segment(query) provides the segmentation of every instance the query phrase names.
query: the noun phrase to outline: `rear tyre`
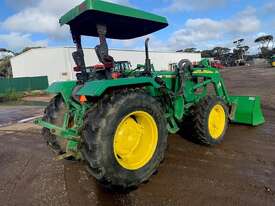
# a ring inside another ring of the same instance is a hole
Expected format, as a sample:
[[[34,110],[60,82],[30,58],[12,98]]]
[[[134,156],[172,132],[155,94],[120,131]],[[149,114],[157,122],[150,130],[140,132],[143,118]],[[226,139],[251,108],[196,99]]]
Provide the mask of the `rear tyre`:
[[[107,97],[102,100],[87,113],[84,126],[83,135],[84,144],[82,148],[82,152],[90,167],[91,174],[107,189],[124,192],[134,189],[142,183],[145,183],[157,170],[161,162],[164,158],[164,154],[167,146],[167,137],[166,120],[161,106],[158,101],[141,90],[132,90],[127,92],[115,94]]]
[[[195,107],[192,113],[193,113],[192,124],[193,122],[193,137],[197,140],[202,144],[209,145],[215,145],[219,144],[223,141],[226,131],[228,127],[228,108],[224,102],[223,98],[215,97],[208,96],[199,103]]]
[[[67,110],[64,103],[63,98],[59,95],[52,99],[47,107],[44,112],[43,121],[45,121],[55,125],[58,126],[62,127],[64,120],[64,114],[65,114]],[[64,154],[66,151],[67,140],[59,138],[55,135],[51,134],[50,130],[46,128],[42,128],[42,135],[44,139],[48,145],[55,153],[60,154]]]

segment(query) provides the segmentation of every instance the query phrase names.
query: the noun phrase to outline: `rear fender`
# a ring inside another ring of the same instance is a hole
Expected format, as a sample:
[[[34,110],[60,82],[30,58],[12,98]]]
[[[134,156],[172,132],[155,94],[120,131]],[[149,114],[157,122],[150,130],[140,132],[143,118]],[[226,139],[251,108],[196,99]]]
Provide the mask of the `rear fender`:
[[[107,89],[112,88],[123,88],[133,86],[151,86],[155,88],[160,88],[160,85],[156,83],[154,79],[150,77],[137,77],[135,78],[124,78],[112,80],[105,80],[91,81],[86,83],[77,93],[78,96],[82,95],[94,97],[99,97],[104,94]]]
[[[50,85],[46,91],[51,94],[61,94],[66,104],[69,100],[72,95],[73,90],[76,85],[76,81],[66,81],[62,82],[56,82]]]

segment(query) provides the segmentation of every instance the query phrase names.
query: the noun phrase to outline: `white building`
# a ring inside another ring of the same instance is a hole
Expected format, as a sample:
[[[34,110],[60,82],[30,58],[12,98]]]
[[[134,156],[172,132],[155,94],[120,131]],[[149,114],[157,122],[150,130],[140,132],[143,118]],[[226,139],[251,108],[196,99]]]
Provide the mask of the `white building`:
[[[73,68],[75,65],[72,56],[72,52],[75,51],[75,48],[39,48],[37,49],[33,49],[11,59],[11,63],[14,77],[25,77],[44,76],[48,76],[49,82],[50,83],[57,81],[71,80],[75,79],[75,74]],[[201,53],[162,52],[150,52],[150,57],[154,66],[156,70],[168,70],[170,64],[176,63],[183,59],[188,59],[192,62],[196,62],[201,60]],[[110,49],[110,55],[114,57],[115,61],[130,61],[134,69],[137,64],[144,64],[145,60],[145,55],[144,51],[124,50],[114,50]],[[94,65],[99,63],[94,49],[86,49],[84,50],[86,65],[89,66]]]

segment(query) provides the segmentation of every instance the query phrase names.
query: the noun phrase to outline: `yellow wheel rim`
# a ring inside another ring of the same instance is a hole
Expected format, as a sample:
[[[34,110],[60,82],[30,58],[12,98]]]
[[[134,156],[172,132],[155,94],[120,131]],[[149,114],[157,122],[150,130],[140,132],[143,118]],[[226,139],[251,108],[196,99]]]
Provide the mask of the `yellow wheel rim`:
[[[153,117],[149,114],[141,111],[137,111],[130,114],[123,118],[116,130],[114,140],[114,154],[119,164],[124,168],[128,170],[137,170],[143,167],[150,161],[154,154],[157,147],[158,139],[158,130],[157,125]]]
[[[221,137],[224,131],[226,123],[226,114],[224,109],[222,105],[218,104],[217,103],[212,109],[209,116],[208,124],[209,132],[212,138],[217,140],[218,139]]]

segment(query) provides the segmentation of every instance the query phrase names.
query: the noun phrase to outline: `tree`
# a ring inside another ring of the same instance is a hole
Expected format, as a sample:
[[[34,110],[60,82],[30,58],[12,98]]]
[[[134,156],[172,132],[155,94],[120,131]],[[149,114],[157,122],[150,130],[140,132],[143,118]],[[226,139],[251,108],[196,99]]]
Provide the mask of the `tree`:
[[[259,44],[260,57],[267,59],[271,58],[271,57],[274,53],[273,49],[275,48],[270,48],[270,44],[272,43],[272,47],[274,46],[274,42],[273,41],[274,39],[272,35],[266,35],[259,37],[255,40],[256,41],[254,42]]]
[[[183,50],[185,51],[184,52],[190,53],[194,53],[198,50],[195,48],[187,48]]]
[[[213,57],[213,50],[204,50],[201,52],[202,58],[209,58]]]
[[[233,53],[232,57],[234,58],[234,61],[236,65],[245,65],[247,60],[247,55],[250,48],[249,46],[245,45],[244,44],[245,40],[244,39],[240,39],[238,40],[233,42],[237,48],[233,49]]]
[[[271,35],[263,35],[265,36],[258,37],[255,41],[255,43],[259,43],[261,47],[269,47],[270,43],[273,42],[273,36]]]
[[[12,70],[11,66],[10,59],[16,55],[14,52],[8,49],[2,48],[0,48],[0,77],[12,77]]]
[[[221,47],[216,47],[211,51],[213,51],[214,57],[219,58],[220,58],[231,51],[229,48]]]
[[[199,51],[195,48],[188,48],[184,49],[181,49],[176,51],[176,52],[180,52],[191,53],[197,53],[201,52]]]
[[[8,57],[4,57],[0,62],[0,76],[5,77],[12,77],[12,70],[10,61],[11,57],[12,56],[6,56]]]

